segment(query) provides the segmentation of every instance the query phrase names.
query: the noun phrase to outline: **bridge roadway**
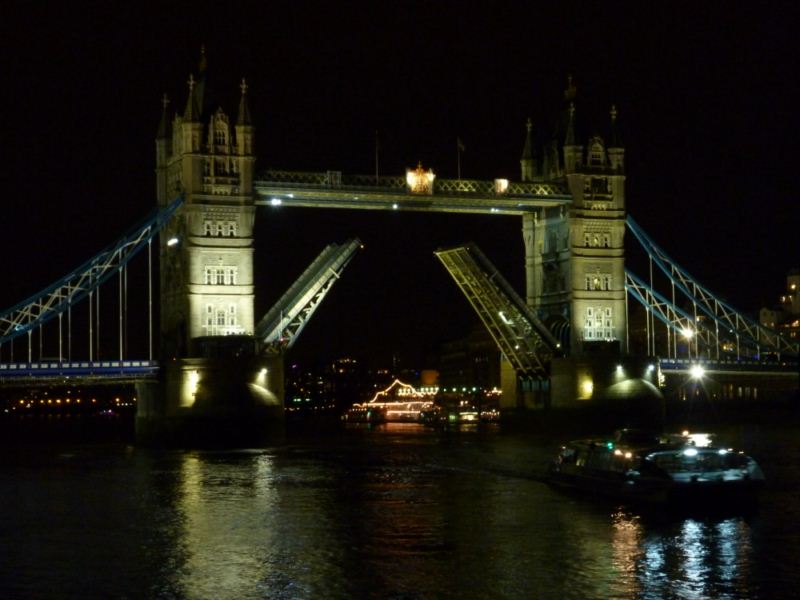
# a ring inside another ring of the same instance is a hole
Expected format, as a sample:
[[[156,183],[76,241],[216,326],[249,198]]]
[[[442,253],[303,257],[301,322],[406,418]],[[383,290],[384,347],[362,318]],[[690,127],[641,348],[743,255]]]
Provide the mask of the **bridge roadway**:
[[[434,180],[432,193],[412,192],[406,177],[381,177],[358,175],[342,175],[339,171],[317,172],[267,171],[260,180],[253,182],[258,197],[256,205],[385,210],[404,210],[434,212],[521,215],[546,207],[558,206],[571,203],[572,197],[563,185],[556,183],[522,183],[503,180],[486,181],[478,180]]]
[[[799,365],[796,360],[766,361],[742,360],[724,360],[692,359],[687,358],[683,359],[659,359],[660,368],[665,373],[690,375],[694,367],[701,366],[706,375],[722,375],[726,374],[749,375],[770,375],[785,376],[797,378]]]
[[[73,385],[122,384],[157,378],[160,364],[156,361],[143,360],[103,361],[45,361],[18,363],[0,363],[0,387],[10,387],[69,384]]]

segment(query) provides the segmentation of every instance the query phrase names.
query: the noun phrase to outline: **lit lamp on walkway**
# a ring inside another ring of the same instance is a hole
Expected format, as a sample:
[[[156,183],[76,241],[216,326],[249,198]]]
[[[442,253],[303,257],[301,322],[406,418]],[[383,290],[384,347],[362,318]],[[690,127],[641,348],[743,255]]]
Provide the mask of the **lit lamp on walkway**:
[[[407,169],[406,174],[406,178],[408,189],[411,193],[418,194],[433,194],[433,187],[435,176],[432,169],[425,170],[420,162],[415,170]]]

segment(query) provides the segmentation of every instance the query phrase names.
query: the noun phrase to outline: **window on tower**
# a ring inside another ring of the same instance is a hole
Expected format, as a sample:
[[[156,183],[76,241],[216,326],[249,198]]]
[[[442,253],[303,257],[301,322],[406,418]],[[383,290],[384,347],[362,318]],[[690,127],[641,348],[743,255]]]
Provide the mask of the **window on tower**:
[[[234,266],[206,266],[204,270],[204,284],[209,285],[237,285],[238,273],[238,268]]]
[[[597,341],[600,340],[614,340],[614,335],[612,309],[609,307],[586,307],[585,316],[584,339]]]

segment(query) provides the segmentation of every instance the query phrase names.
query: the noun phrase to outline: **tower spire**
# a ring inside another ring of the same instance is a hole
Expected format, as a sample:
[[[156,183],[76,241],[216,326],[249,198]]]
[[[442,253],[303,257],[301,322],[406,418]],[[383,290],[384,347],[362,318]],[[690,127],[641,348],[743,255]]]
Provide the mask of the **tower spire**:
[[[574,102],[570,102],[568,113],[568,122],[567,129],[565,137],[564,146],[572,146],[576,145],[575,136],[575,128],[574,123],[575,107]]]
[[[610,112],[611,122],[611,131],[609,147],[614,148],[621,147],[622,145],[619,136],[617,125],[617,117],[618,113],[615,105],[612,105]]]
[[[526,122],[526,137],[520,162],[521,170],[521,177],[522,181],[533,181],[535,174],[536,167],[534,157],[532,138],[532,122],[529,116]]]
[[[195,93],[194,93],[196,81],[191,73],[187,81],[189,92],[186,106],[184,112],[184,120],[187,122],[197,122],[200,118],[200,112],[196,102]]]
[[[573,78],[572,75],[568,75],[567,80],[567,86],[564,92],[564,97],[566,102],[573,103],[577,92],[577,89],[573,82]]]
[[[522,155],[521,158],[523,160],[528,160],[532,159],[533,155],[532,148],[532,121],[529,116],[526,121],[526,137]]]
[[[245,125],[249,126],[252,125],[252,120],[246,94],[248,87],[245,79],[243,76],[240,86],[241,94],[238,113],[237,125]]]
[[[161,101],[162,105],[162,113],[157,132],[157,139],[165,139],[169,137],[169,131],[170,127],[167,115],[167,108],[170,102],[166,93],[164,93]]]

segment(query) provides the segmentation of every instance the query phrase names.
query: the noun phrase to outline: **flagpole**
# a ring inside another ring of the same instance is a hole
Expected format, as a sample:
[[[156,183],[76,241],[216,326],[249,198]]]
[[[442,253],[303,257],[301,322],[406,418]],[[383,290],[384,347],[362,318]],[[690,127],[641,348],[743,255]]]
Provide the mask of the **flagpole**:
[[[457,176],[458,180],[461,180],[461,163],[460,159],[461,153],[461,142],[459,138],[457,138]]]
[[[379,183],[379,149],[378,134],[378,130],[375,130],[375,181],[377,186]]]

